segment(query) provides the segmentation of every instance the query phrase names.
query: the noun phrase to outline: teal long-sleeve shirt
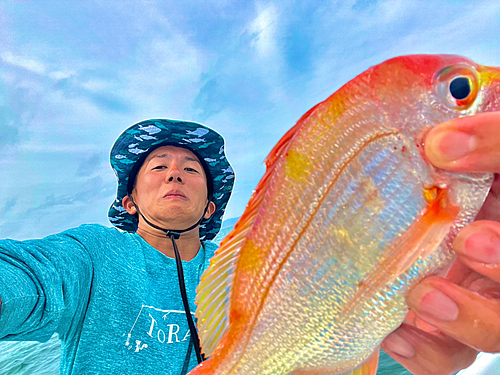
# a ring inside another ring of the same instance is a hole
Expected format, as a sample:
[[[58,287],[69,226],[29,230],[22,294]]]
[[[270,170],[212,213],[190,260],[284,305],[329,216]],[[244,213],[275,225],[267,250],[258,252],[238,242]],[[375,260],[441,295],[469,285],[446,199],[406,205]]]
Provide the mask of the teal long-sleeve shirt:
[[[179,289],[175,260],[166,256],[151,246],[138,235],[99,225],[85,225],[43,239],[22,241],[0,240],[0,340],[20,341],[25,340],[46,341],[56,332],[61,339],[61,374],[184,374],[197,365]],[[195,292],[201,276],[217,246],[205,241],[197,255],[191,261],[183,262],[185,281],[191,312],[195,311]]]

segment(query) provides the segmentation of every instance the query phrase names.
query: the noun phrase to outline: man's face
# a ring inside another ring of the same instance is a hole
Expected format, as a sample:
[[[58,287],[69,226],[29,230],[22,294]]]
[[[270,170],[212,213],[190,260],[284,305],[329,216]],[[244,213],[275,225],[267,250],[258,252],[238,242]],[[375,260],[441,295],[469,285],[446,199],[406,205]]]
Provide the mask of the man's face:
[[[200,219],[207,203],[207,178],[204,170],[199,160],[194,153],[186,149],[173,146],[163,146],[151,152],[147,157],[137,175],[136,183],[132,193],[135,202],[147,219],[165,228],[175,230],[182,230],[192,225]],[[213,210],[209,209],[205,218],[210,217]],[[124,207],[130,212],[124,201]],[[140,227],[142,218],[139,218]]]

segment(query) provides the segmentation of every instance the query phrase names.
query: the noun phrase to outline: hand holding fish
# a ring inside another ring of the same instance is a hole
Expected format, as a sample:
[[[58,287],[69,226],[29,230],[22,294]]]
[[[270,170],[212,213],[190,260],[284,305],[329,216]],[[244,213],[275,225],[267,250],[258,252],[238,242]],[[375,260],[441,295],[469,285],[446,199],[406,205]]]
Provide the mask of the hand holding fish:
[[[441,124],[430,131],[426,139],[426,156],[437,167],[451,171],[466,172],[497,172],[492,188],[476,220],[461,230],[454,241],[453,246],[458,258],[446,279],[438,277],[430,277],[425,279],[407,294],[407,302],[414,314],[406,321],[419,328],[405,324],[387,338],[382,347],[385,351],[414,374],[451,374],[471,364],[477,355],[477,350],[487,352],[500,352],[500,199],[500,123],[500,112],[493,112],[454,120]]]

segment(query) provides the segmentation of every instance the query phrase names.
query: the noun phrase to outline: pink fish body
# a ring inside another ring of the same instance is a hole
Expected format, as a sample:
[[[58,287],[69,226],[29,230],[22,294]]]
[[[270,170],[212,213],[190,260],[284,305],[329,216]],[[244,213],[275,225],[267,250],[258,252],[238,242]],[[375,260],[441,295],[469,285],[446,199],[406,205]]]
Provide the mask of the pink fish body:
[[[437,124],[456,118],[500,109],[500,70],[479,65],[465,58],[448,55],[416,55],[395,58],[373,67],[353,79],[326,100],[307,112],[273,149],[266,160],[267,170],[233,231],[224,239],[204,274],[198,289],[196,316],[203,350],[209,358],[189,374],[239,374],[250,375],[281,374],[343,374],[355,369],[358,373],[375,374],[377,368],[378,346],[385,337],[402,323],[407,312],[404,297],[409,288],[424,277],[437,272],[452,260],[450,244],[459,229],[474,219],[492,184],[492,174],[459,174],[436,169],[425,160],[422,142],[427,131]]]

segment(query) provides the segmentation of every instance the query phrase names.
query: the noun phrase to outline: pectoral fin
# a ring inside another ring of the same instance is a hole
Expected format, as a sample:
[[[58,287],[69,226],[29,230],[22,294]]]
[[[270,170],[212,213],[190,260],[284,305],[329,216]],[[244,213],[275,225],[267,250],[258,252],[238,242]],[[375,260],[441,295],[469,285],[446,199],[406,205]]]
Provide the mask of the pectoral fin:
[[[358,291],[344,310],[344,314],[349,313],[359,302],[363,300],[363,296],[368,293],[392,282],[405,272],[420,258],[424,259],[432,254],[440,245],[449,232],[451,227],[459,213],[459,208],[451,204],[446,190],[436,188],[436,192],[432,198],[426,197],[429,204],[423,212],[415,221],[382,255],[378,265],[360,282]]]

